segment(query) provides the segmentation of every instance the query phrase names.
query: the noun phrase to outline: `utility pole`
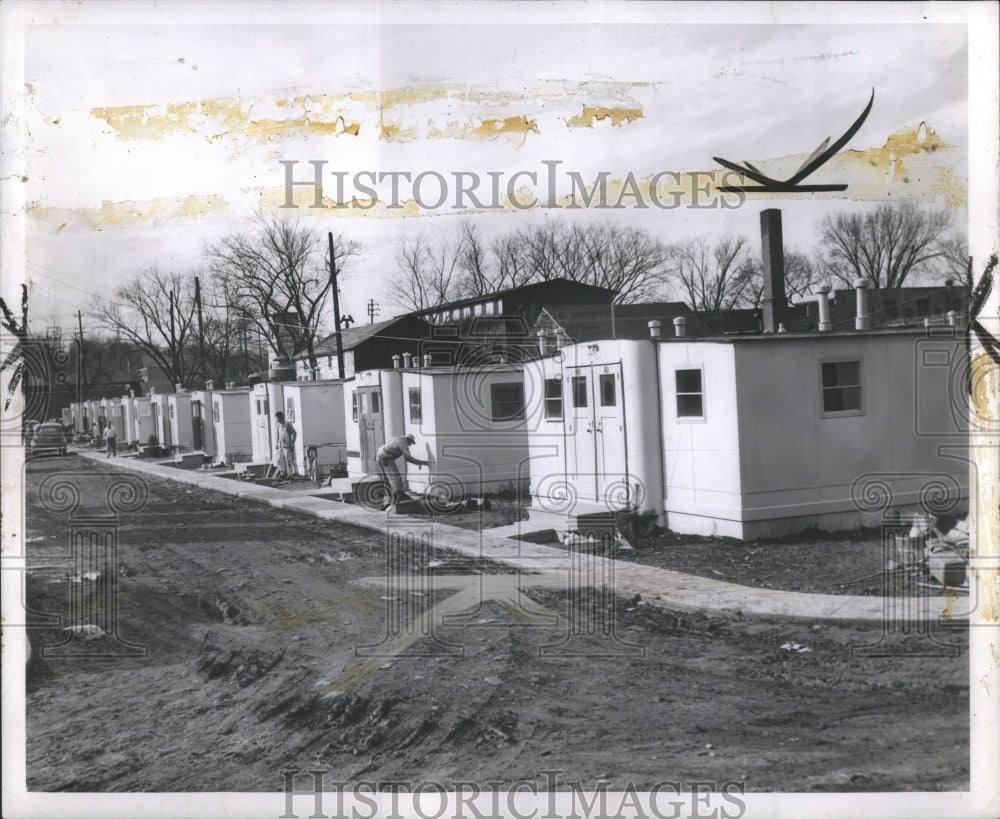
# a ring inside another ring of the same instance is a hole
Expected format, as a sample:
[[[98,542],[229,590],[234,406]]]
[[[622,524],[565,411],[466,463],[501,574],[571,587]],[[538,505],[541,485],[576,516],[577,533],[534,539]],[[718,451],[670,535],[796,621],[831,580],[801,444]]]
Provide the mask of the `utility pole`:
[[[207,377],[207,370],[205,364],[204,329],[203,320],[202,305],[199,276],[195,275],[194,278],[195,291],[194,296],[196,305],[199,331],[199,343],[200,363],[202,367],[203,377]]]
[[[336,277],[337,276],[333,234],[329,231],[328,235],[330,264],[330,273],[334,312],[335,325],[335,338],[338,367],[338,376],[341,381],[345,378],[344,356],[342,342],[338,287]]]
[[[82,316],[82,311],[78,311],[78,325],[79,331],[77,343],[78,352],[76,388],[77,392],[77,402],[78,406],[82,404],[82,381],[84,360],[83,351],[83,339]]]
[[[380,309],[378,303],[373,299],[369,299],[367,306],[367,312],[369,316],[370,320],[370,324],[374,324],[374,320],[375,316],[379,313]]]
[[[176,383],[179,381],[178,362],[175,337],[175,293],[172,288],[169,295],[170,301],[170,349],[173,374],[172,382]]]

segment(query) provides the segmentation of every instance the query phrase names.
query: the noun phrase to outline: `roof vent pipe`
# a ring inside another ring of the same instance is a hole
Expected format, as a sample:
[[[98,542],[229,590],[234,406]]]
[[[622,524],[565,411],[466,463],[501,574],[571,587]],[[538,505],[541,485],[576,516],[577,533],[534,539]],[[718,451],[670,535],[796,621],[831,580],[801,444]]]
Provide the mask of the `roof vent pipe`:
[[[537,331],[538,343],[539,351],[542,356],[546,356],[551,352],[548,335],[545,329]]]
[[[567,339],[565,330],[561,327],[557,327],[555,331],[555,348],[558,350],[562,349],[566,344]]]
[[[403,368],[411,368],[412,364],[412,354],[408,352],[404,352],[403,357]]]
[[[647,324],[649,332],[650,338],[656,338],[661,337],[661,322],[657,320],[650,320]]]
[[[833,329],[833,325],[831,320],[829,296],[832,287],[828,284],[822,284],[817,289],[819,317],[818,328],[820,332],[827,332]]]
[[[952,310],[947,312],[946,316],[947,320],[947,324],[950,326],[956,326],[956,312]]]
[[[868,303],[869,305],[868,283],[866,279],[860,278],[853,282],[856,290],[856,306],[857,313],[855,323],[855,330],[867,330],[871,327]]]
[[[676,337],[687,337],[686,321],[686,317],[678,316],[673,319],[674,333]]]
[[[235,386],[235,382],[226,382],[225,386],[226,390],[234,390],[236,385]]]
[[[396,369],[400,368],[401,357],[397,354],[392,356],[393,368]]]
[[[210,391],[214,390],[214,380],[210,379],[205,381],[205,390]]]
[[[431,367],[432,363],[432,354],[424,354],[423,359],[423,366],[426,368]]]

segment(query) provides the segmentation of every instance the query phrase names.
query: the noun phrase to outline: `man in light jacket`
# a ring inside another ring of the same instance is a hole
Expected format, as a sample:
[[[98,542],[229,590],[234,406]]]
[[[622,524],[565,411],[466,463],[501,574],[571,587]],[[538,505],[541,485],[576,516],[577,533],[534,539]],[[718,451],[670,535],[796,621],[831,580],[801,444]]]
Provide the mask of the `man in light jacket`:
[[[415,438],[412,434],[393,438],[380,447],[376,454],[375,462],[378,473],[390,486],[392,491],[386,508],[393,506],[404,497],[403,480],[396,462],[401,456],[406,461],[419,467],[429,465],[428,461],[415,458],[410,454],[409,447],[415,443]]]

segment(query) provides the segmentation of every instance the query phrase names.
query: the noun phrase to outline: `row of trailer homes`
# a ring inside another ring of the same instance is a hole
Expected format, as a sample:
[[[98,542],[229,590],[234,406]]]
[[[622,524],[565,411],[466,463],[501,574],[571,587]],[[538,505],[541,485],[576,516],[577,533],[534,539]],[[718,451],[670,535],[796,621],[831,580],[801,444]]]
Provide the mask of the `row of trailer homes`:
[[[563,280],[541,282],[341,332],[319,343],[313,367],[305,356],[272,369],[263,383],[111,399],[72,406],[72,422],[79,431],[83,417],[115,425],[119,442],[143,446],[151,436],[175,453],[199,452],[216,463],[269,462],[276,438],[275,411],[282,410],[298,431],[296,463],[304,471],[307,447],[317,447],[319,470],[357,481],[375,475],[375,452],[387,439],[412,433],[414,456],[431,464],[422,471],[401,463],[411,493],[445,493],[451,498],[515,491],[529,496],[529,520],[570,531],[587,517],[625,511],[653,514],[660,525],[677,532],[748,539],[876,524],[888,507],[913,512],[936,490],[960,505],[969,495],[966,351],[960,329],[969,294],[954,285],[871,292],[862,280],[848,293],[821,286],[812,297],[791,306],[785,296],[780,210],[761,213],[765,291],[761,309],[706,316],[677,301],[615,306],[612,290]]]

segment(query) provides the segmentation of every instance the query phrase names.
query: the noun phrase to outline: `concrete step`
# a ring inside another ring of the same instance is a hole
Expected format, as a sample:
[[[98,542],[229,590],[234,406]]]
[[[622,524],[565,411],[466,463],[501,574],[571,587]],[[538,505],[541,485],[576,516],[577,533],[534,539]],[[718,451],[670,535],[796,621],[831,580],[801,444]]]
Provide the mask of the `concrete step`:
[[[528,515],[531,529],[553,529],[557,532],[577,533],[599,539],[605,534],[612,534],[616,533],[615,513],[601,505],[578,501],[570,510],[557,512],[538,506],[528,507]]]

